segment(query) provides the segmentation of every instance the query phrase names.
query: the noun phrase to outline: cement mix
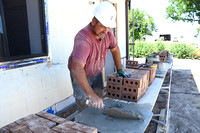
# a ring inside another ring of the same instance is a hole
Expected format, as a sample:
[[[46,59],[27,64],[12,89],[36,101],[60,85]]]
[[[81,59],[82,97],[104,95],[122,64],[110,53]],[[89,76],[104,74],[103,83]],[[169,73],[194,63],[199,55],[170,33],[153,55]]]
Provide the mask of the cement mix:
[[[118,101],[112,99],[108,99],[104,101],[105,105],[109,107],[117,104],[123,107],[123,110],[130,112],[135,115],[135,114],[143,116],[143,120],[137,119],[132,119],[122,118],[112,117],[105,114],[104,114],[102,110],[99,110],[91,107],[81,112],[77,115],[75,117],[75,121],[82,124],[94,127],[96,127],[100,133],[137,133],[144,132],[149,123],[151,119],[153,114],[150,110],[145,107],[145,105],[133,103],[134,102],[124,102],[120,100]],[[108,105],[111,104],[113,105]]]

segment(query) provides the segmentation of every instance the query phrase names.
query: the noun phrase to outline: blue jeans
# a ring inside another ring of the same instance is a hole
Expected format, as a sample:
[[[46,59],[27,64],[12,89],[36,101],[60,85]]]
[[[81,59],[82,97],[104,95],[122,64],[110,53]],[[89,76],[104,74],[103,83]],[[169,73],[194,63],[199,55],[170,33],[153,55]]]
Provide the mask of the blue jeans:
[[[82,90],[76,81],[71,71],[70,74],[73,90],[74,92],[73,93],[76,100],[76,103],[79,110],[82,110],[88,107],[85,103],[86,103],[86,99],[88,98],[84,91]],[[103,97],[103,87],[102,72],[100,72],[97,76],[91,77],[87,77],[88,82],[94,91],[95,93],[102,92],[102,94],[96,94],[100,97]]]

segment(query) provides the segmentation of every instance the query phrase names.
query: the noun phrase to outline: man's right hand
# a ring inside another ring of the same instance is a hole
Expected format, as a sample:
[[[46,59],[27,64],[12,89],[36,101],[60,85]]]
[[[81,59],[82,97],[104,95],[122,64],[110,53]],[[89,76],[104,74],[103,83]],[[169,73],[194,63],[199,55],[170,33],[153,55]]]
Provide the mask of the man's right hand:
[[[94,93],[93,93],[87,97],[89,98],[89,99],[91,103],[92,107],[97,108],[101,110],[103,108],[104,104],[103,105],[103,100]]]

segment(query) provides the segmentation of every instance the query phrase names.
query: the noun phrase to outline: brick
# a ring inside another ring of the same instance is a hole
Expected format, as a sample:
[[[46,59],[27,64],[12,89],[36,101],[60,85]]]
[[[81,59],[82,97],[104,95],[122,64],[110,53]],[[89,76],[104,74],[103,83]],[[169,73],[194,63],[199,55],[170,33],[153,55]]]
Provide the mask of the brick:
[[[108,83],[112,84],[115,84],[122,85],[123,81],[123,77],[116,77],[116,72],[107,76],[107,83],[110,84]]]
[[[121,92],[122,88],[122,85],[110,84],[109,82],[106,87],[106,90],[109,91],[117,92],[117,93]]]
[[[121,99],[121,92],[111,91],[106,91],[106,97],[108,97],[116,99]]]
[[[122,95],[121,99],[126,101],[135,102],[136,102],[145,94],[146,90],[143,90],[142,92],[137,95],[132,94],[128,93],[122,93]]]
[[[70,121],[67,121],[63,123],[58,125],[58,126],[55,127],[62,127],[60,128],[67,127],[77,131],[87,133],[97,133],[97,128],[91,127],[81,124]]]
[[[42,111],[36,114],[36,115],[49,120],[57,123],[58,124],[62,123],[66,121],[67,120],[63,118],[49,113],[47,112]]]
[[[145,70],[149,71],[148,77],[149,81],[149,84],[147,85],[151,85],[155,77],[156,73],[157,65],[154,64],[153,66],[155,67],[142,67],[138,68],[141,70]]]
[[[126,63],[126,68],[137,68],[141,67],[141,65],[137,63],[139,62],[137,61],[127,60]]]
[[[140,88],[149,87],[143,84],[147,84],[144,82],[148,82],[148,78],[147,74],[148,76],[148,71],[144,70],[141,70],[135,69],[133,73],[130,73],[131,77],[132,78],[126,78],[125,77],[124,82],[123,84],[127,86],[131,86],[135,88]]]
[[[21,125],[25,125],[30,129],[33,131],[37,129],[38,130],[40,128],[46,127],[51,128],[55,126],[56,124],[56,123],[46,119],[33,114],[31,115],[30,115],[26,117],[20,119],[16,121],[16,123]]]
[[[77,130],[75,130],[71,128],[68,128],[68,127],[61,125],[59,125],[51,129],[59,133],[85,133]]]
[[[4,128],[0,128],[0,133],[9,133],[9,130],[8,130]]]
[[[129,86],[125,86],[124,84],[122,91],[120,91],[124,94],[130,94],[134,96],[140,94],[142,92],[142,88],[137,88]]]
[[[32,131],[24,125],[19,125],[17,126],[16,126],[12,128],[8,131],[10,131],[10,133],[32,133]]]

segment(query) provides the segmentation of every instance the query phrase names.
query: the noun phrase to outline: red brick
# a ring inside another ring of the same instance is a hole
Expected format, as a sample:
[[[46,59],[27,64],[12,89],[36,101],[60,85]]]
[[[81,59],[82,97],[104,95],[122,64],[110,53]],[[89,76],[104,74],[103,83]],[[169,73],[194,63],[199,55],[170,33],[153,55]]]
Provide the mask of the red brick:
[[[106,89],[108,91],[119,92],[117,93],[121,92],[122,88],[122,85],[120,85],[112,84],[108,83]]]
[[[121,92],[111,91],[106,91],[106,96],[112,98],[117,99],[121,99]]]
[[[70,121],[67,121],[63,123],[58,125],[57,127],[62,127],[60,128],[66,127],[71,128],[71,129],[86,133],[97,133],[97,128],[91,127],[81,124]]]
[[[127,60],[126,63],[126,68],[137,68],[141,67],[141,65],[137,63],[139,62],[137,61]]]
[[[116,72],[107,76],[107,83],[110,84],[108,83],[113,84],[122,85],[123,81],[123,77],[116,77]]]
[[[122,98],[121,99],[126,101],[135,102],[136,102],[145,94],[146,90],[143,90],[142,92],[137,95],[126,93],[122,93]]]
[[[121,92],[124,94],[129,94],[134,95],[134,96],[139,94],[140,92],[141,94],[142,89],[141,88],[137,88],[129,86],[123,86],[123,88]]]

